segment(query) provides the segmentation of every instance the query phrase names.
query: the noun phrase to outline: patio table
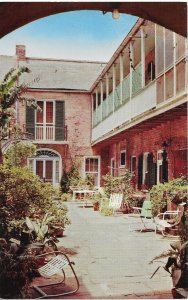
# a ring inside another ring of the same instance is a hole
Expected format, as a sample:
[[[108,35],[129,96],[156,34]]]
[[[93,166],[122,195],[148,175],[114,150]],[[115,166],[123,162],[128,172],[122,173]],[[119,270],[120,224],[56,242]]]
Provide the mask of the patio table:
[[[80,189],[81,190],[77,189],[79,190],[73,190],[73,195],[72,200],[74,201],[76,200],[76,196],[77,194],[81,196],[83,193],[83,201],[85,202],[85,206],[87,206],[88,197],[87,199],[88,194],[90,196],[92,196],[95,192],[94,190]],[[81,200],[81,197],[80,198]]]

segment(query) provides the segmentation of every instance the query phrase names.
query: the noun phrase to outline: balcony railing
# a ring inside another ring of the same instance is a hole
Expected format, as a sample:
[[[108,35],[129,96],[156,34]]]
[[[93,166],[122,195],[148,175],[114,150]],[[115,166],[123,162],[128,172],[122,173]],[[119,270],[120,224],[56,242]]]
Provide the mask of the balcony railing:
[[[45,140],[54,141],[55,139],[55,126],[51,125],[53,126],[42,125],[41,127],[41,125],[37,125],[36,128],[35,139],[38,140]]]
[[[48,142],[59,141],[67,141],[67,126],[62,127],[58,127],[54,125],[35,125],[37,126],[28,128],[25,125],[24,128],[25,133],[26,131],[27,138],[39,142],[39,141],[43,142],[50,141]]]

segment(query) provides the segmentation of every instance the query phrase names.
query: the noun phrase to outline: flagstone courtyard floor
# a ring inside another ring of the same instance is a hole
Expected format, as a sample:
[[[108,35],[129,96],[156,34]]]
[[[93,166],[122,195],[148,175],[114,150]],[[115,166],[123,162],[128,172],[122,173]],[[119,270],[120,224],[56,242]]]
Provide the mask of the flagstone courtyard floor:
[[[161,267],[154,277],[149,279],[159,265],[164,266],[161,262],[149,263],[155,256],[169,249],[169,240],[160,238],[157,239],[154,232],[139,232],[135,230],[130,231],[130,223],[134,222],[132,217],[122,214],[118,214],[115,216],[103,216],[97,210],[96,212],[90,207],[85,208],[78,203],[72,202],[67,203],[69,210],[69,216],[71,220],[71,225],[69,225],[65,231],[65,236],[61,238],[57,246],[67,252],[71,260],[75,262],[75,270],[80,282],[80,287],[78,292],[74,295],[63,298],[76,299],[102,299],[145,298],[156,298],[163,299],[172,298],[171,293],[172,283],[170,275]]]

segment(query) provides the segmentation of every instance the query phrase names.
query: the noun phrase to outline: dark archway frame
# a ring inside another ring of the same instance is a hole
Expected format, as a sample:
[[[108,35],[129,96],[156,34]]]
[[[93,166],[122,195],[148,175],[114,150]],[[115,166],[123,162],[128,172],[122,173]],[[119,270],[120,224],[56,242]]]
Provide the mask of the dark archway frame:
[[[133,15],[146,19],[165,27],[177,33],[186,37],[187,35],[187,2],[104,2],[99,2],[4,2],[0,3],[0,38],[20,27],[38,19],[54,14],[72,11],[85,10],[98,10],[102,12],[112,12],[115,7],[122,13]]]

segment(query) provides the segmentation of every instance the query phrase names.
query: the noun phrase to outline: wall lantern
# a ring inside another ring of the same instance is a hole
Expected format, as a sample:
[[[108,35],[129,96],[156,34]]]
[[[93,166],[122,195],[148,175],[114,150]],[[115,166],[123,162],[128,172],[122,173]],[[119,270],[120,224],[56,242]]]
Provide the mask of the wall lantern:
[[[118,10],[119,9],[114,9],[112,12],[112,18],[116,20],[120,18],[120,14]]]

